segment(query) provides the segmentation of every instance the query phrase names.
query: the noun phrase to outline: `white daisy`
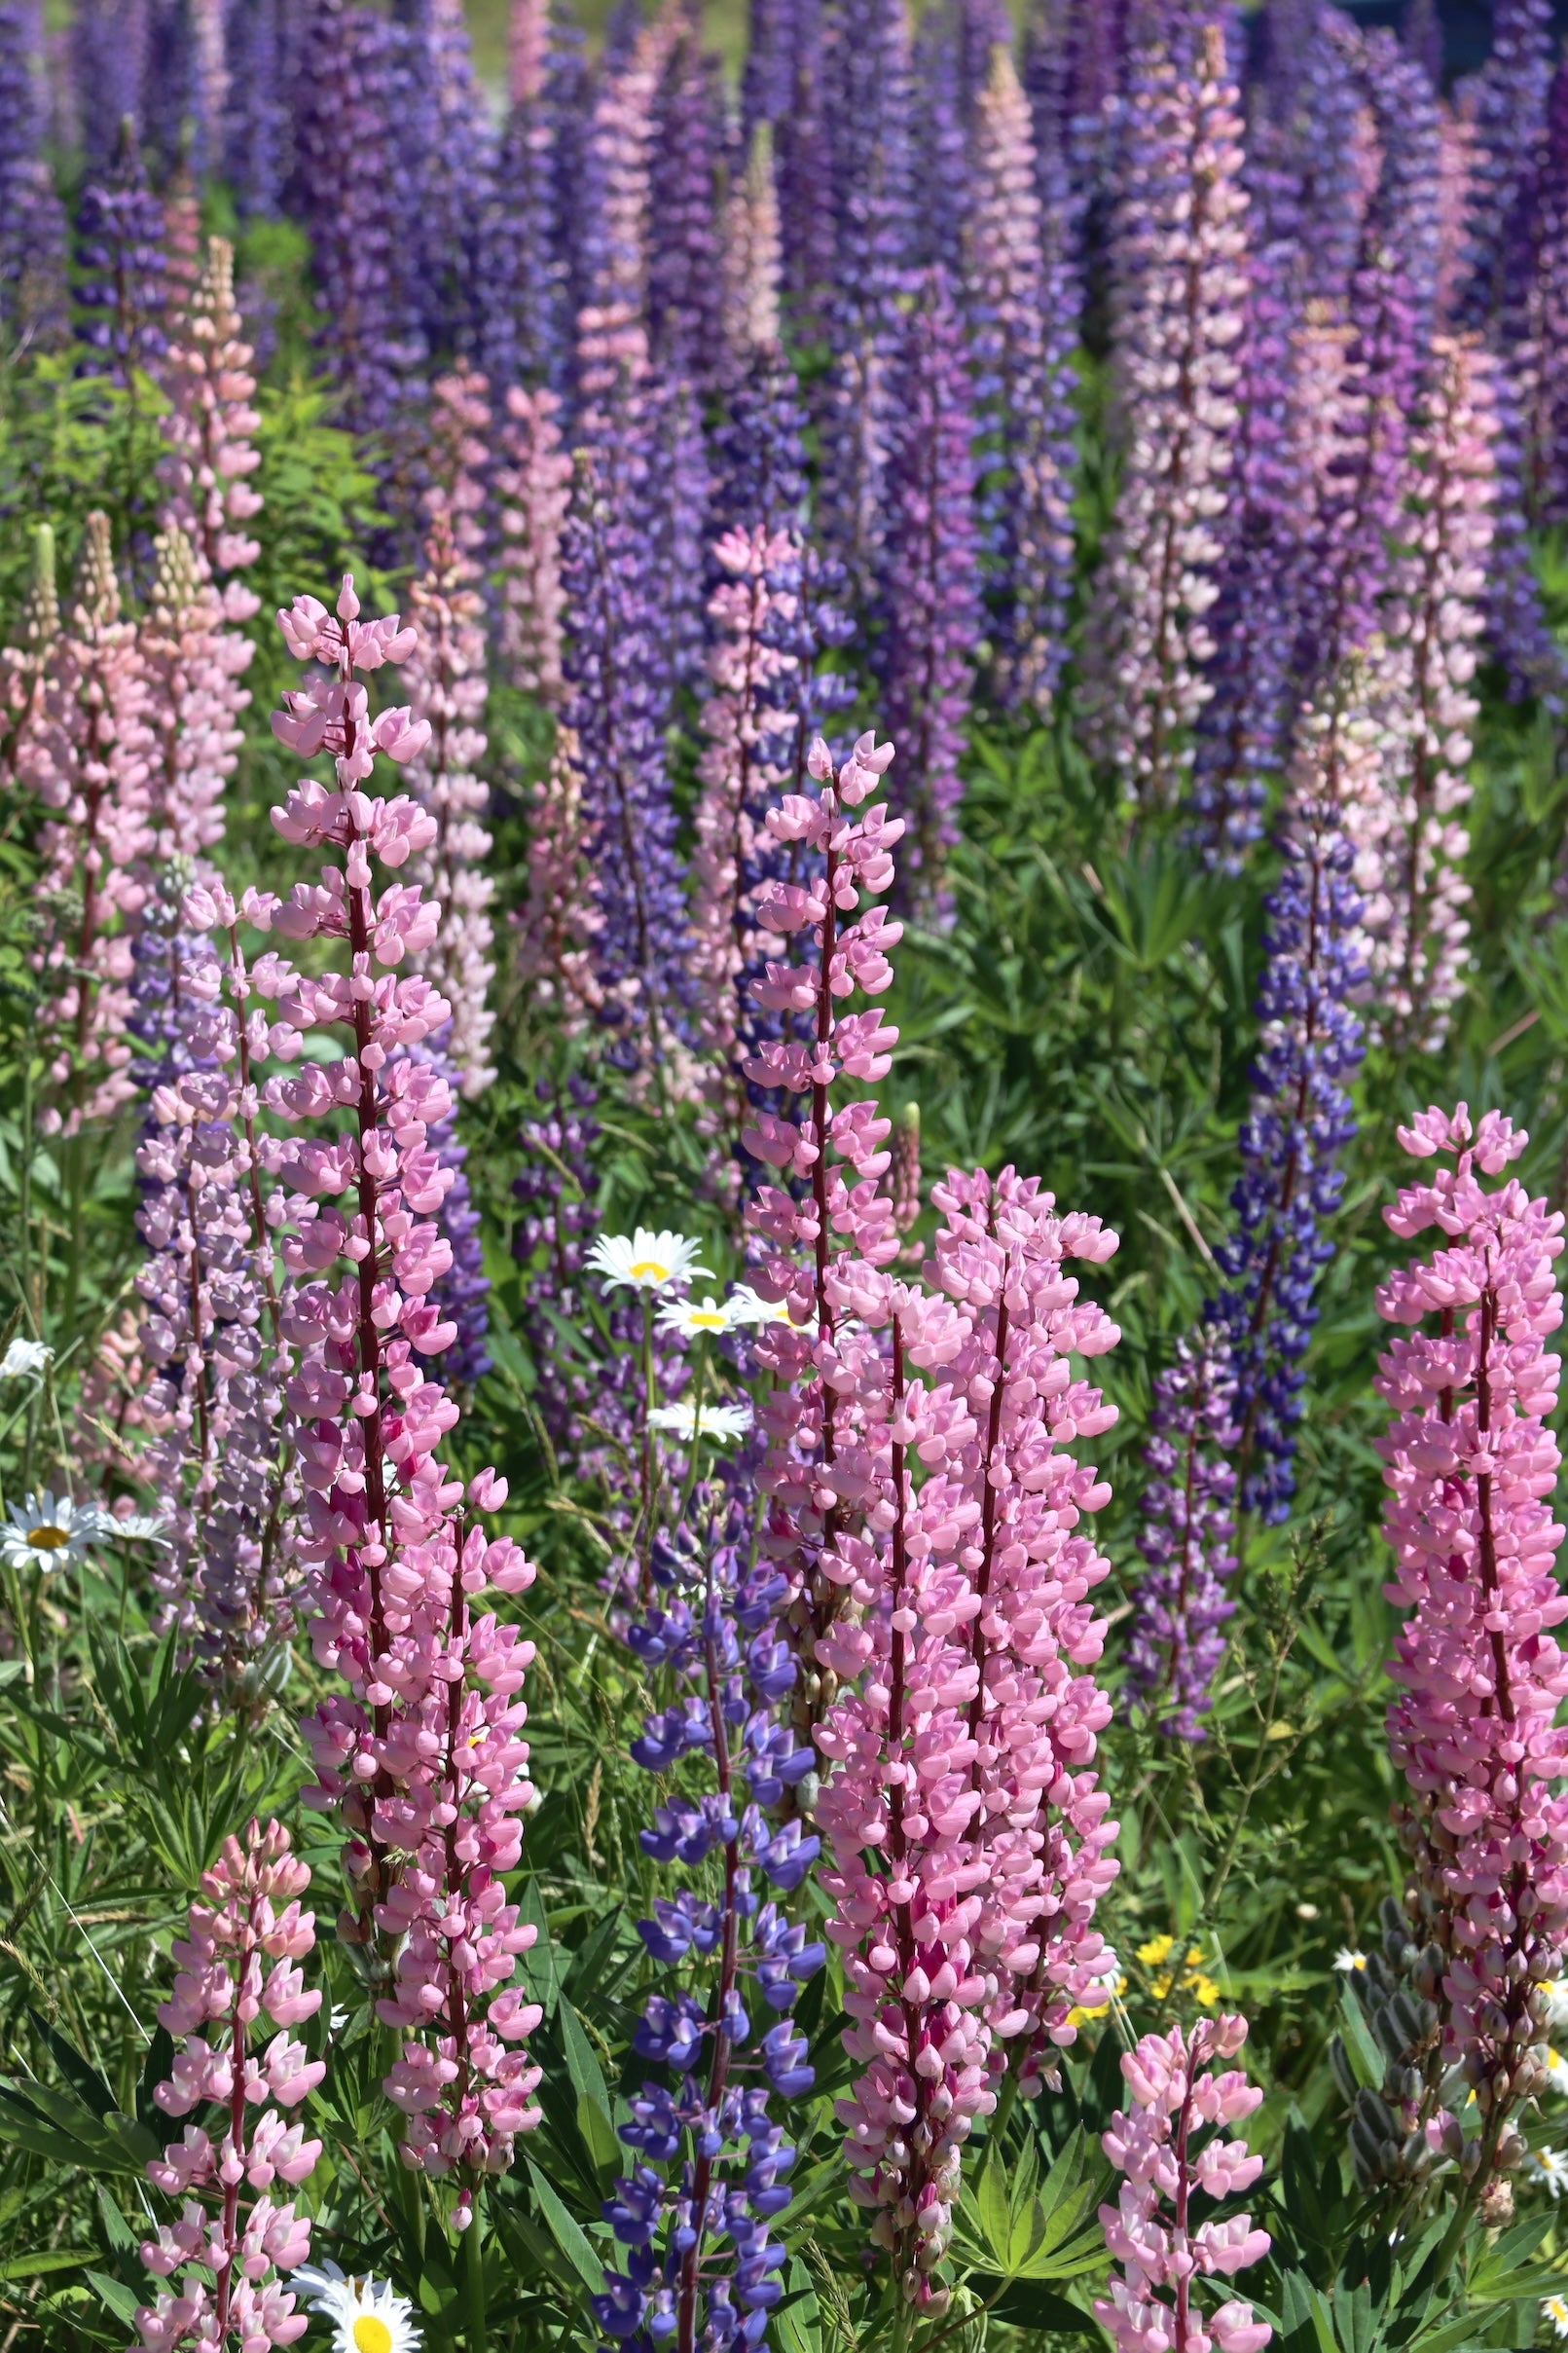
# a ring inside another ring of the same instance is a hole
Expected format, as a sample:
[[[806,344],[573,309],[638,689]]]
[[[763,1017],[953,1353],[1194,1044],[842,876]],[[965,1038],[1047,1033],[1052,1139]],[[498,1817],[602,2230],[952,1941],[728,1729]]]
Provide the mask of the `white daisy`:
[[[668,1230],[656,1232],[638,1226],[632,1238],[624,1235],[599,1236],[588,1254],[587,1265],[612,1287],[623,1284],[638,1290],[657,1291],[682,1289],[698,1274],[711,1276],[712,1270],[696,1263],[701,1243]]]
[[[290,2275],[288,2285],[305,2293],[310,2309],[325,2314],[333,2321],[335,2353],[416,2353],[421,2342],[420,2331],[412,2320],[413,2305],[407,2298],[397,2296],[389,2284],[371,2277],[346,2278],[335,2262],[320,2267],[301,2266]]]
[[[1541,1989],[1547,1999],[1549,2006],[1548,2015],[1549,2023],[1558,2031],[1568,2029],[1568,1978],[1558,1977],[1545,1981]]]
[[[721,1304],[710,1296],[699,1303],[681,1299],[668,1301],[660,1306],[657,1316],[658,1327],[688,1341],[720,1335],[734,1328],[737,1318],[730,1312],[730,1303]]]
[[[124,1515],[110,1514],[104,1519],[102,1526],[105,1536],[125,1542],[148,1542],[167,1547],[171,1540],[166,1532],[170,1524],[166,1515],[141,1515],[132,1513]]]
[[[654,1409],[648,1415],[650,1427],[671,1433],[688,1445],[696,1437],[714,1443],[734,1442],[744,1436],[751,1426],[751,1415],[748,1407],[705,1402],[701,1407],[700,1432],[692,1403],[682,1401],[671,1406]]]
[[[0,1379],[35,1379],[41,1377],[54,1359],[54,1350],[45,1343],[14,1337],[0,1361]]]
[[[1550,2086],[1557,2094],[1568,2092],[1568,2062],[1553,2048],[1549,2047],[1545,2054]]]
[[[1527,2154],[1524,2168],[1527,2178],[1546,2188],[1554,2201],[1568,2186],[1568,2155],[1549,2148],[1544,2148]]]
[[[8,1524],[0,1533],[0,1557],[15,1569],[55,1569],[75,1563],[103,1536],[107,1517],[94,1505],[75,1505],[67,1494],[57,1499],[51,1491],[27,1495],[21,1505],[9,1506]]]
[[[775,1321],[789,1322],[788,1310],[784,1305],[765,1300],[749,1285],[740,1283],[731,1293],[726,1305],[732,1326],[749,1325],[760,1326]]]
[[[1368,1964],[1366,1953],[1341,1947],[1335,1954],[1331,1965],[1334,1970],[1346,1973],[1364,1971]]]
[[[1568,2298],[1558,2295],[1544,2299],[1542,2307],[1543,2315],[1551,2326],[1556,2336],[1560,2339],[1568,2338]]]

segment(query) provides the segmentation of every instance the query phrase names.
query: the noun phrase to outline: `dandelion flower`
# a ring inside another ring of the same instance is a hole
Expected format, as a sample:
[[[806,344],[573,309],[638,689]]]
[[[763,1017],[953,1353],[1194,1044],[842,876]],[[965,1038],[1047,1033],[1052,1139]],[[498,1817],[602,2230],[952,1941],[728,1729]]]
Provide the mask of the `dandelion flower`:
[[[696,1263],[701,1243],[666,1229],[657,1232],[639,1226],[633,1235],[599,1236],[588,1253],[587,1266],[612,1287],[619,1285],[654,1292],[683,1288],[698,1274],[711,1277],[712,1269]]]
[[[305,2292],[310,2309],[327,2315],[334,2324],[334,2353],[416,2353],[421,2341],[419,2329],[413,2324],[411,2301],[396,2295],[389,2283],[369,2277],[347,2278],[331,2262],[320,2269],[304,2265],[292,2273],[290,2285]]]
[[[75,1505],[67,1494],[58,1498],[48,1490],[41,1494],[28,1494],[21,1505],[9,1506],[8,1523],[0,1534],[0,1557],[14,1569],[54,1570],[76,1563],[105,1532],[106,1518],[95,1505]]]

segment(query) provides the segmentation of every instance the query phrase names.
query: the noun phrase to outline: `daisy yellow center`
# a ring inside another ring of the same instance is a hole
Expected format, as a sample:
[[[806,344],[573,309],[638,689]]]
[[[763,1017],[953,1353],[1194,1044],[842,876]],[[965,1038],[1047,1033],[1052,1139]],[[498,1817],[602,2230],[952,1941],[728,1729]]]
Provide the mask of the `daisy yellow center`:
[[[353,2321],[351,2335],[356,2353],[391,2353],[392,2335],[385,2321],[375,2313],[362,2313]]]
[[[70,1540],[69,1531],[52,1524],[43,1524],[27,1530],[26,1539],[33,1548],[51,1551],[66,1546]]]
[[[669,1279],[671,1269],[661,1262],[654,1260],[642,1260],[630,1265],[629,1273],[633,1279],[650,1278],[660,1282]]]
[[[692,1325],[707,1329],[722,1329],[727,1319],[723,1311],[711,1313],[695,1310],[689,1313],[688,1320]]]

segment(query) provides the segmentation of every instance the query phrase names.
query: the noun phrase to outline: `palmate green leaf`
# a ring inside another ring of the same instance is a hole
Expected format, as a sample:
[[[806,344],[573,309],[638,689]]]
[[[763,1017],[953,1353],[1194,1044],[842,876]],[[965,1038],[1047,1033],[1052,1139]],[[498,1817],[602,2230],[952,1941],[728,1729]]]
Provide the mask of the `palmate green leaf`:
[[[1098,2164],[1085,2171],[1086,2137],[1078,2125],[1058,2153],[1037,2192],[1038,2159],[1033,2139],[1010,2168],[999,2155],[987,2166],[975,2189],[960,2192],[960,2228],[954,2235],[955,2254],[973,2269],[1027,2281],[1068,2280],[1104,2267],[1106,2250],[1094,2214],[1110,2169]]]

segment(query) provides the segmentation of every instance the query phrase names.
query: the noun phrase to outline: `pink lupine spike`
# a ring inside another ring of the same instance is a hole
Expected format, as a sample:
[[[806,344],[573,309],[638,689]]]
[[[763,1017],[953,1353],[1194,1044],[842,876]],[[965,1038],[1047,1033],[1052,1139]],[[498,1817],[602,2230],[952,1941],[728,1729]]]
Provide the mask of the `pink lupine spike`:
[[[278,2277],[309,2258],[310,2221],[274,2197],[274,2187],[298,2188],[311,2172],[322,2148],[303,2120],[286,2116],[323,2079],[325,2062],[312,2060],[290,2030],[314,2016],[322,1999],[297,1966],[314,1950],[314,1917],[298,1906],[311,1874],[290,1852],[289,1832],[274,1820],[264,1828],[253,1818],[241,1842],[232,1835],[201,1882],[203,1899],[190,1904],[187,1934],[172,1947],[179,1973],[158,2019],[178,2043],[169,2077],[155,2088],[154,2100],[170,2116],[213,2101],[225,2112],[219,2141],[195,2125],[146,2166],[151,2183],[169,2195],[205,2191],[216,2212],[187,2197],[178,2222],[163,2225],[140,2248],[143,2263],[159,2279],[180,2274],[180,2294],[163,2293],[135,2314],[141,2346],[154,2353],[186,2346],[285,2346],[304,2334],[307,2317]],[[242,2210],[245,2188],[256,2194]]]
[[[226,621],[226,608],[184,531],[175,525],[155,541],[158,566],[150,609],[139,636],[151,725],[150,796],[156,859],[199,861],[222,839],[225,826],[222,797],[244,739],[239,717],[251,699],[240,683],[255,648]]]
[[[303,1493],[296,1550],[310,1572],[311,1636],[318,1663],[345,1682],[304,1724],[318,1777],[308,1802],[343,1814],[353,1902],[339,1927],[346,1939],[379,1947],[378,2010],[405,2039],[385,2088],[405,2114],[404,2160],[435,2175],[456,2174],[464,2215],[483,2177],[509,2164],[515,2135],[535,2123],[537,2071],[522,2046],[539,2013],[510,1981],[533,1937],[501,1885],[520,1857],[521,1817],[532,1803],[520,1690],[533,1648],[483,1606],[485,1595],[522,1593],[534,1573],[516,1546],[470,1524],[436,1451],[459,1415],[429,1369],[456,1337],[433,1293],[453,1260],[435,1218],[453,1180],[431,1141],[453,1107],[446,1077],[409,1052],[450,1023],[452,1006],[424,976],[398,969],[430,948],[438,915],[415,879],[381,884],[374,868],[403,869],[437,843],[437,820],[412,797],[379,798],[372,788],[378,754],[419,760],[430,727],[398,709],[373,719],[356,671],[416,658],[415,632],[391,618],[363,620],[351,578],[345,578],[335,608],[302,597],[279,619],[292,650],[329,671],[290,696],[273,729],[332,756],[333,786],[304,779],[272,817],[279,835],[328,860],[281,904],[249,893],[239,907],[215,884],[190,893],[187,912],[231,931],[237,915],[291,941],[345,943],[307,974],[271,947],[245,971],[235,954],[228,982],[253,1050],[301,1067],[268,1078],[259,1096],[283,1132],[257,1139],[284,1270],[277,1320],[293,1358],[284,1395]],[[319,1025],[346,1035],[350,1050],[332,1061],[302,1060],[303,1032]],[[501,1501],[499,1482],[476,1491]]]
[[[1432,2065],[1443,2077],[1458,2067],[1475,2095],[1474,2108],[1425,2108],[1426,2138],[1475,2183],[1485,2221],[1505,2222],[1512,2204],[1506,2173],[1524,2153],[1513,2113],[1547,2084],[1548,1980],[1560,1974],[1568,1936],[1568,1734],[1554,1720],[1568,1692],[1568,1658],[1552,1633],[1568,1614],[1551,1563],[1564,1532],[1550,1509],[1560,1454],[1551,1430],[1561,1361],[1545,1343],[1563,1319],[1552,1265],[1561,1252],[1564,1218],[1505,1172],[1528,1140],[1496,1111],[1473,1122],[1464,1103],[1450,1116],[1434,1107],[1399,1132],[1405,1150],[1432,1166],[1383,1215],[1404,1241],[1436,1232],[1429,1256],[1394,1270],[1376,1294],[1379,1314],[1406,1330],[1380,1357],[1376,1385],[1394,1416],[1380,1447],[1389,1493],[1383,1526],[1397,1563],[1387,1599],[1406,1609],[1390,1673],[1403,1690],[1387,1715],[1391,1754],[1410,1784],[1397,1820],[1413,1873],[1405,1903],[1418,1930],[1444,1957],[1442,2040]]]
[[[1108,2249],[1123,2269],[1112,2272],[1106,2296],[1094,2299],[1094,2315],[1123,2353],[1258,2353],[1274,2333],[1247,2301],[1232,2297],[1209,2310],[1193,2293],[1196,2281],[1228,2278],[1264,2259],[1273,2241],[1245,2215],[1193,2224],[1190,2201],[1195,2190],[1217,2199],[1244,2191],[1258,2179],[1262,2164],[1239,2136],[1209,2138],[1198,2152],[1191,2138],[1202,2127],[1236,2124],[1257,2109],[1263,2095],[1236,2069],[1218,2076],[1202,2073],[1218,2059],[1233,2057],[1246,2041],[1247,2022],[1237,2015],[1201,2019],[1186,2037],[1177,2025],[1164,2035],[1146,2035],[1120,2064],[1134,2105],[1116,2114],[1102,2140],[1106,2153],[1124,2178],[1117,2206],[1098,2210]]]
[[[256,562],[260,545],[247,529],[263,504],[250,480],[261,460],[253,441],[262,421],[252,404],[256,388],[250,346],[242,339],[242,323],[234,296],[232,245],[216,236],[207,240],[205,261],[192,300],[181,319],[161,372],[170,404],[160,424],[169,451],[160,469],[168,493],[164,526],[181,529],[194,546],[223,603],[224,617],[233,623],[248,619],[259,607],[259,598],[238,575]]]
[[[499,503],[500,653],[512,685],[557,710],[563,696],[562,637],[565,602],[561,570],[562,533],[570,500],[572,463],[563,444],[560,396],[546,388],[530,391],[510,387],[499,434],[500,464],[494,477]]]
[[[15,754],[18,779],[36,792],[49,813],[41,830],[41,899],[53,914],[35,960],[47,995],[39,1023],[49,1060],[44,1130],[75,1132],[83,1122],[110,1117],[134,1096],[127,1026],[130,1008],[131,930],[145,901],[144,871],[155,842],[149,819],[148,688],[136,629],[123,618],[107,516],[95,511],[88,519],[79,584],[68,622],[49,650],[47,673]]]

